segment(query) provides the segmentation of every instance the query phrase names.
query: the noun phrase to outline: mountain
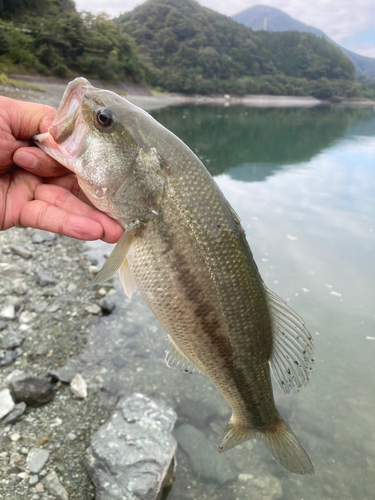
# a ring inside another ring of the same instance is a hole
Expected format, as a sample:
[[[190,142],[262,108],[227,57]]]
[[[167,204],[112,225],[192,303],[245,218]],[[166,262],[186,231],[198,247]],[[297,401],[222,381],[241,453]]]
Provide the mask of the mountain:
[[[120,27],[121,31],[134,38],[140,51],[151,67],[154,85],[172,91],[191,93],[233,93],[237,94],[260,93],[306,95],[315,91],[309,88],[309,81],[319,82],[314,88],[328,83],[319,81],[323,78],[333,81],[353,81],[355,70],[349,59],[338,49],[323,39],[308,33],[277,33],[255,32],[226,16],[202,6],[196,0],[149,0],[114,20]],[[327,96],[334,94],[329,89]]]
[[[328,37],[323,31],[303,23],[295,19],[278,9],[272,7],[260,5],[249,8],[233,16],[232,19],[256,31],[263,30],[273,32],[295,31],[312,33],[319,37],[323,37],[330,43],[340,48],[350,58],[356,69],[357,74],[375,77],[375,59],[357,54],[341,46]]]

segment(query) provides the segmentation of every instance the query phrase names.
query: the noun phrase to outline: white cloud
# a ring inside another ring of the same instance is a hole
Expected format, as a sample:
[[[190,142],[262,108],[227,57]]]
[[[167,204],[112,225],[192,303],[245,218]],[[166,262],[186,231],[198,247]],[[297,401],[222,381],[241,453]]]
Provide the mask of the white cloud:
[[[375,2],[371,0],[316,0],[312,2],[308,0],[236,0],[229,2],[225,0],[200,0],[200,4],[227,15],[232,15],[255,5],[263,4],[277,8],[281,10],[300,21],[320,29],[337,42],[367,28],[375,17]],[[112,17],[116,16],[121,12],[129,11],[143,2],[138,0],[76,0],[77,10],[88,10],[95,13],[105,11]]]

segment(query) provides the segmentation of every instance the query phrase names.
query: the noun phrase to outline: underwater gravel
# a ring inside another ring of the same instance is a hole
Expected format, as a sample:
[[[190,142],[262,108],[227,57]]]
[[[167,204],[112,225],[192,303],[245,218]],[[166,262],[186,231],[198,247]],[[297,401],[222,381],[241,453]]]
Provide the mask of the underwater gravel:
[[[85,254],[85,243],[68,238],[26,228],[14,228],[0,234],[0,366],[0,391],[9,388],[9,378],[22,371],[32,377],[45,378],[48,370],[58,370],[68,359],[76,356],[86,344],[88,332],[92,324],[98,321],[101,314],[93,315],[86,311],[88,307],[99,303],[110,287],[88,287],[92,277],[93,262],[88,260]],[[27,407],[25,412],[14,425],[6,425],[0,420],[0,499],[14,500],[39,499],[56,499],[47,491],[45,477],[54,471],[71,499],[78,500],[94,499],[94,488],[85,469],[84,453],[94,432],[106,421],[112,410],[101,398],[99,389],[91,388],[87,399],[79,399],[71,391],[69,385],[54,381],[54,398],[40,407]],[[26,460],[32,447],[50,452],[46,464],[38,474],[29,471]],[[17,339],[9,344],[9,335]],[[46,285],[40,277],[48,278]],[[2,339],[8,347],[2,348]]]

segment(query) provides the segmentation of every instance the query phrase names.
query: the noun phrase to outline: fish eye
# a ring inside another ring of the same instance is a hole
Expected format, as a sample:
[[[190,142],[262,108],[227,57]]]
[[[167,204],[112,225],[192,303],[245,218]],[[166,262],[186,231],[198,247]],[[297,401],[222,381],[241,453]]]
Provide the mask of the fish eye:
[[[105,128],[106,129],[110,128],[113,124],[114,120],[114,118],[113,114],[111,110],[107,108],[101,108],[96,112],[95,119],[95,126],[99,129]]]

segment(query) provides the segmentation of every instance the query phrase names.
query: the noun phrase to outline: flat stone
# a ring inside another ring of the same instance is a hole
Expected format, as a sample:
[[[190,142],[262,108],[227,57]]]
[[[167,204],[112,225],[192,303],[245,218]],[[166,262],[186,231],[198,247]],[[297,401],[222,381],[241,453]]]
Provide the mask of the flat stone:
[[[26,464],[29,469],[31,473],[35,474],[42,470],[44,466],[48,460],[49,456],[49,451],[39,448],[33,447],[29,452],[26,460]]]
[[[71,392],[72,390],[73,394],[80,398],[86,398],[87,396],[87,385],[85,380],[82,376],[81,374],[77,373],[72,380],[70,384]]]
[[[43,271],[38,271],[34,274],[36,282],[41,286],[43,287],[53,285],[55,285],[55,280],[47,273]]]
[[[0,391],[0,419],[1,419],[7,415],[14,409],[15,405],[14,401],[9,390],[7,389],[3,389],[5,390]]]
[[[94,435],[90,446],[87,451],[86,462],[91,477],[96,487],[96,500],[156,500],[167,477],[168,471],[174,468],[174,456],[177,444],[171,433],[177,417],[173,409],[169,408],[165,402],[152,399],[140,394],[135,394],[120,400],[112,416]]]
[[[44,481],[44,485],[48,492],[55,497],[60,500],[69,500],[68,494],[66,490],[62,485],[55,471],[51,471],[45,478]]]
[[[16,402],[25,402],[29,406],[39,406],[45,404],[53,398],[54,394],[54,390],[52,384],[46,379],[42,379],[34,377],[28,377],[26,378],[13,380],[10,385],[12,391]]]
[[[109,298],[108,297],[104,297],[104,298],[100,300],[99,304],[104,314],[107,315],[111,314],[115,309],[116,308],[116,304]]]
[[[21,278],[17,278],[12,281],[12,283],[13,291],[18,295],[23,295],[27,293],[28,287],[25,281]]]
[[[25,337],[21,334],[15,331],[11,330],[2,338],[2,347],[5,349],[13,349],[20,346],[24,340]]]
[[[4,330],[6,328],[7,324],[7,322],[0,320],[0,331]]]
[[[49,370],[46,374],[52,378],[53,379],[62,382],[66,384],[70,384],[73,379],[76,375],[78,371],[78,367],[76,365],[70,366],[72,365],[66,365],[56,370]]]
[[[53,304],[47,308],[47,312],[52,313],[56,312],[60,309],[60,305],[58,304]]]
[[[16,316],[15,306],[11,304],[8,305],[3,307],[0,312],[0,317],[5,319],[9,319],[11,320],[15,318]]]
[[[25,259],[29,259],[32,257],[32,253],[24,247],[17,245],[13,246],[13,245],[10,247],[13,253]]]
[[[3,421],[4,425],[13,424],[17,422],[23,414],[25,412],[27,405],[23,402],[16,404],[13,410],[5,417]]]
[[[230,460],[224,455],[218,453],[217,448],[217,444],[209,440],[203,432],[188,424],[183,424],[173,433],[182,448],[188,456],[191,466],[196,473],[203,477],[214,480],[222,484],[229,480],[237,479],[237,475],[233,469]]]
[[[12,277],[12,276],[16,276],[24,272],[24,271],[20,266],[13,264],[0,263],[0,271],[2,275]]]
[[[89,306],[85,307],[85,311],[86,311],[91,314],[96,315],[100,314],[102,311],[101,307],[97,304],[90,304]]]
[[[47,308],[48,307],[48,303],[46,301],[42,301],[42,302],[37,303],[33,305],[32,306],[33,311],[34,311],[39,314],[44,312]]]

